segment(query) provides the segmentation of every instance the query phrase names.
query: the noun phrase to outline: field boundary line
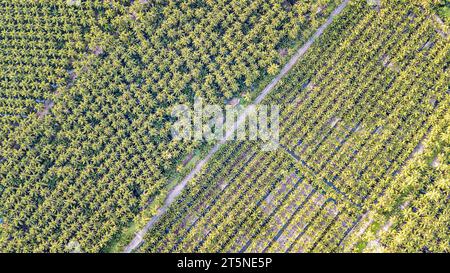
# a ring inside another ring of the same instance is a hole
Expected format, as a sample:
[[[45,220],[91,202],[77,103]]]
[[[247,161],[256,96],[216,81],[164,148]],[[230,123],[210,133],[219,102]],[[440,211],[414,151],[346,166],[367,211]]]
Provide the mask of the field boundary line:
[[[137,248],[143,243],[143,239],[145,235],[165,213],[169,208],[169,207],[181,193],[189,181],[193,179],[195,175],[197,175],[204,166],[226,141],[246,119],[250,112],[250,107],[247,107],[234,124],[231,129],[227,131],[224,138],[216,144],[200,162],[198,162],[194,169],[178,184],[170,191],[162,207],[158,209],[156,213],[139,232],[138,231],[133,239],[125,248],[123,252],[130,253]],[[277,76],[267,85],[250,106],[257,105],[266,97],[268,93],[274,89],[277,84],[294,66],[313,44],[323,33],[328,26],[332,23],[334,18],[339,15],[351,0],[344,0],[330,15],[325,23],[319,27],[315,33],[308,40],[291,58],[285,65]]]

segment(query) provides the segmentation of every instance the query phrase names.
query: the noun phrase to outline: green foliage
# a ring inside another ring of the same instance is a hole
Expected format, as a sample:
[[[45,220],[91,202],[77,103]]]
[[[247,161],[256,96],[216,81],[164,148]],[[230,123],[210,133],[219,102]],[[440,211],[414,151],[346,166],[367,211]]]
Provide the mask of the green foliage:
[[[140,252],[325,252],[342,251],[346,242],[358,234],[357,227],[363,215],[387,204],[391,192],[399,190],[410,182],[415,192],[428,183],[434,184],[427,174],[406,181],[399,178],[407,164],[416,152],[419,143],[427,137],[430,128],[449,125],[448,120],[440,119],[448,106],[449,59],[450,45],[447,39],[440,35],[428,13],[419,6],[403,1],[390,1],[378,9],[369,9],[363,1],[351,3],[350,8],[333,24],[276,89],[263,103],[281,105],[280,120],[280,149],[275,153],[262,153],[249,143],[228,145],[195,180],[158,224],[149,231]],[[408,214],[403,218],[410,223],[406,229],[397,224],[392,226],[397,243],[391,239],[381,240],[381,247],[390,251],[420,251],[420,244],[428,245],[427,251],[448,251],[448,240],[444,239],[448,225],[448,184],[445,179],[426,194],[427,199],[414,201],[427,220]],[[377,234],[390,227],[379,224],[377,217],[374,224],[368,226],[368,231]],[[416,224],[431,226],[433,216],[440,216],[437,228],[417,231]],[[406,246],[408,234],[421,234],[411,244]],[[362,251],[370,243],[363,242],[355,246],[357,251]],[[300,160],[295,159],[289,155],[294,153]],[[438,204],[438,211],[431,208]]]
[[[268,68],[283,64],[278,51],[300,40],[325,19],[327,10],[319,11],[315,0],[286,6],[277,1],[202,1],[198,0],[178,1],[81,1],[81,5],[65,0],[46,1],[2,0],[0,6],[2,16],[0,23],[1,70],[0,107],[0,185],[5,188],[1,195],[0,211],[7,225],[4,231],[8,240],[0,240],[0,251],[47,252],[67,251],[66,245],[76,240],[84,252],[100,251],[147,206],[149,200],[164,200],[171,175],[184,157],[200,147],[202,143],[175,142],[170,137],[171,107],[179,103],[192,103],[195,96],[201,96],[210,102],[220,103],[249,91],[268,76]]]
[[[192,104],[195,96],[201,96],[208,102],[221,104],[233,97],[252,97],[255,90],[278,73],[295,45],[309,37],[326,19],[338,1],[330,0],[305,1],[251,0],[213,1],[206,0],[166,1],[87,0],[78,4],[64,0],[0,0],[0,211],[3,222],[0,231],[0,252],[64,252],[76,241],[84,252],[118,251],[135,230],[161,206],[175,177],[182,176],[192,165],[179,167],[184,158],[207,144],[173,141],[170,135],[171,107],[179,103]],[[384,1],[379,9],[369,8],[366,1],[352,1],[342,16],[338,18],[264,103],[282,105],[280,141],[283,148],[271,153],[261,152],[257,144],[248,142],[231,143],[222,149],[147,235],[140,251],[226,251],[325,252],[342,250],[342,243],[352,236],[353,227],[365,212],[376,210],[385,215],[395,215],[395,225],[379,238],[381,246],[388,251],[417,251],[448,252],[449,197],[448,180],[448,96],[450,44],[442,31],[437,33],[428,9],[422,9],[432,2]],[[430,134],[431,144],[425,156],[410,164],[416,146]],[[395,207],[401,197],[408,199],[412,209],[398,211]],[[356,246],[359,251],[366,247],[364,243]]]

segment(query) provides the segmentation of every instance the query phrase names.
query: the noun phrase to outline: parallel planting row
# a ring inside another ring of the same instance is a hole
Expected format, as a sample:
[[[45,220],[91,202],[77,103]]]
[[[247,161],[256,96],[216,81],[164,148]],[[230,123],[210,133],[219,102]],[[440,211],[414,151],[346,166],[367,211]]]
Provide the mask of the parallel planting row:
[[[361,236],[350,236],[349,241],[354,242],[347,251],[362,251],[366,252],[381,251],[396,252],[400,251],[415,252],[450,252],[449,236],[450,216],[449,206],[450,194],[449,168],[450,164],[450,114],[447,110],[436,116],[436,125],[432,127],[426,138],[415,148],[415,156],[405,167],[401,174],[387,182],[393,186],[387,189],[385,194],[376,205],[370,226],[363,224],[359,225],[368,227]],[[450,106],[450,98],[446,98],[445,104]]]
[[[394,200],[398,203],[393,197],[400,194],[404,197],[403,202],[405,208],[400,208],[399,213],[392,219],[393,223],[392,229],[382,236],[381,245],[388,251],[394,252],[398,251],[417,252],[450,252],[450,209],[450,113],[446,111],[433,129],[426,144],[425,152],[412,162],[403,173],[394,183],[399,186],[391,191],[391,195],[387,195],[387,200]],[[385,200],[383,212],[389,211],[386,206],[392,204]],[[446,99],[446,105],[450,105],[450,99]]]
[[[312,185],[305,177],[295,169],[295,163],[289,155],[282,150],[271,152],[261,152],[258,143],[240,142],[223,147],[220,152],[221,156],[207,167],[198,178],[185,191],[179,199],[147,235],[145,244],[141,247],[141,251],[163,252],[286,252],[323,251],[338,245],[345,233],[354,223],[356,210],[350,211],[340,205],[325,192]],[[331,236],[326,233],[332,229],[337,236]]]
[[[298,157],[300,166],[319,182],[334,187],[337,193],[354,205],[368,207],[383,194],[388,178],[396,176],[404,163],[431,126],[440,121],[432,118],[449,106],[442,102],[449,96],[448,92],[450,75],[448,70],[450,46],[447,39],[439,35],[434,28],[430,16],[419,7],[400,3],[394,3],[379,12],[371,11],[352,29],[348,29],[343,41],[325,41],[326,35],[319,47],[298,64],[297,68],[273,96],[272,102],[286,106],[282,112],[281,144]]]
[[[272,153],[256,152],[231,143],[211,162],[204,173],[199,175],[169,212],[147,235],[140,251],[155,252],[185,251],[220,252],[273,252],[343,251],[343,241],[348,239],[363,215],[390,189],[401,184],[396,178],[414,153],[415,148],[432,128],[449,122],[441,118],[448,111],[450,47],[449,40],[436,30],[429,11],[418,5],[401,1],[382,1],[381,9],[369,7],[365,1],[354,1],[303,58],[264,103],[281,105],[280,148]],[[444,228],[416,239],[421,242],[445,237],[448,231]],[[443,215],[440,227],[445,225],[449,207],[441,199],[437,215]],[[390,249],[407,252],[413,249],[397,244]],[[440,188],[439,197],[447,193]]]

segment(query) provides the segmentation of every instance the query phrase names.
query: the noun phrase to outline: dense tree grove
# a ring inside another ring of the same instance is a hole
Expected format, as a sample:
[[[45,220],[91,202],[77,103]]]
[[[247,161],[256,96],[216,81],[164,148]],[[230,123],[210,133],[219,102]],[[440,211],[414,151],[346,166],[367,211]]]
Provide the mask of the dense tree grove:
[[[79,54],[84,52],[85,44],[83,40],[84,34],[89,31],[90,26],[96,24],[95,16],[104,7],[100,4],[86,4],[81,7],[70,6],[64,1],[0,1],[0,9],[2,15],[0,19],[1,66],[0,129],[0,140],[6,139],[11,131],[22,120],[33,114],[52,99],[52,93],[66,85],[67,81],[70,76],[70,67]]]
[[[173,184],[173,177],[181,176],[192,167],[184,162],[211,143],[176,141],[171,137],[172,106],[179,104],[193,105],[196,96],[223,106],[235,97],[247,102],[275,77],[301,44],[307,41],[341,2],[337,0],[152,0],[0,0],[0,173],[0,252],[69,252],[75,243],[84,252],[107,251],[113,242],[145,211],[159,207]],[[369,251],[449,252],[449,162],[450,48],[448,27],[435,16],[435,7],[444,2],[394,0],[374,1],[352,0],[343,11],[262,103],[280,105],[280,147],[275,151],[261,152],[261,143],[246,141],[228,143],[211,159],[145,237],[140,252],[302,252]]]

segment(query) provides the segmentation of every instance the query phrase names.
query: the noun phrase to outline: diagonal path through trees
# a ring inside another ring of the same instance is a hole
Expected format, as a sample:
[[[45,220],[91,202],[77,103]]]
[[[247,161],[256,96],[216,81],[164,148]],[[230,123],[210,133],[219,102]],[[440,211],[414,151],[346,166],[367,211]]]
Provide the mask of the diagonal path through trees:
[[[248,106],[239,116],[234,125],[226,132],[226,136],[209,151],[205,158],[198,162],[194,169],[177,185],[170,191],[162,207],[158,209],[156,213],[139,232],[138,231],[132,241],[125,247],[124,252],[126,253],[130,253],[142,244],[144,236],[166,212],[177,197],[181,194],[182,190],[186,187],[187,183],[195,177],[205,165],[226,141],[231,136],[234,134],[237,128],[244,123],[250,112],[250,108]],[[268,84],[253,102],[252,105],[258,105],[277,84],[294,66],[297,62],[323,33],[328,26],[332,23],[334,18],[339,15],[348,4],[350,0],[344,0],[330,15],[325,23],[317,29],[317,31],[309,39],[292,57],[282,69],[278,75]]]

